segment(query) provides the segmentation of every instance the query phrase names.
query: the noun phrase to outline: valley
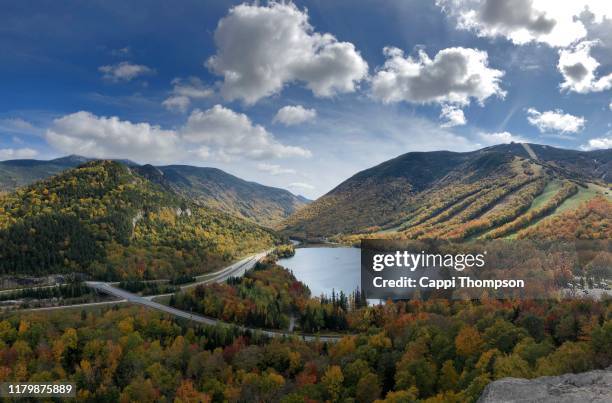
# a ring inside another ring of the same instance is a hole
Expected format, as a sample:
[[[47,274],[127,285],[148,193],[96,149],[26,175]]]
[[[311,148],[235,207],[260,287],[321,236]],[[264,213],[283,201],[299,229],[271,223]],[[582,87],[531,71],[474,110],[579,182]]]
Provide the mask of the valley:
[[[608,240],[612,237],[609,171],[610,152],[585,153],[535,145],[502,145],[467,153],[410,153],[359,173],[314,202],[300,205],[288,198],[286,208],[262,202],[268,193],[278,200],[275,190],[252,184],[240,191],[226,193],[219,182],[231,181],[222,173],[202,168],[138,166],[128,161],[86,161],[0,195],[0,268],[8,286],[22,283],[22,290],[0,291],[0,295],[26,302],[3,307],[0,326],[0,377],[7,379],[69,379],[78,385],[81,400],[92,398],[152,401],[154,396],[202,395],[203,401],[221,401],[258,396],[264,401],[276,401],[289,394],[298,401],[325,401],[341,395],[370,402],[384,395],[388,401],[451,402],[476,401],[488,383],[507,376],[532,377],[585,371],[609,365],[610,300],[591,286],[600,282],[609,255],[590,256],[591,263],[568,272],[554,265],[541,274],[585,282],[568,298],[560,300],[420,300],[371,303],[359,289],[359,249],[345,247],[357,244],[361,238],[486,240],[491,239],[571,239]],[[296,249],[289,237],[315,242]],[[330,388],[329,379],[342,375],[337,387]],[[27,288],[32,281],[41,287]]]

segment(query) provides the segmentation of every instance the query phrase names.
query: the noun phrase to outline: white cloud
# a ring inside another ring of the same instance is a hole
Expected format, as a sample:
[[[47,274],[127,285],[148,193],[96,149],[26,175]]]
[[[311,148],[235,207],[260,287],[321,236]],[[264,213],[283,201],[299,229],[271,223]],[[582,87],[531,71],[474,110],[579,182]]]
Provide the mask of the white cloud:
[[[272,175],[294,174],[297,172],[293,169],[287,168],[282,168],[280,165],[264,163],[261,163],[256,166],[259,171],[268,173]]]
[[[31,158],[35,157],[39,153],[35,150],[30,148],[21,148],[17,149],[9,148],[0,149],[0,160],[14,159]]]
[[[162,102],[163,106],[170,110],[185,112],[191,103],[191,99],[204,99],[212,96],[214,92],[213,90],[205,86],[199,78],[195,77],[190,77],[186,79],[177,78],[172,81],[173,89],[170,97]]]
[[[569,1],[547,0],[437,0],[437,4],[449,15],[457,20],[457,28],[474,31],[480,37],[504,37],[518,45],[534,42],[543,43],[555,47],[566,47],[586,37],[588,32],[584,22],[580,17],[588,9],[594,23],[600,23],[607,15],[609,19],[612,15],[612,3],[608,0],[573,0]]]
[[[558,69],[564,77],[564,81],[560,86],[562,90],[573,91],[579,93],[599,92],[612,88],[612,72],[606,75],[598,78],[596,71],[600,64],[590,53],[592,47],[597,45],[600,41],[584,41],[571,48],[560,50],[559,55]]]
[[[286,186],[292,189],[310,190],[314,190],[315,188],[316,187],[312,185],[307,183],[299,182],[290,183],[290,184]]]
[[[612,34],[612,0],[573,0],[569,1],[545,0],[437,0],[437,4],[450,16],[456,20],[458,29],[471,30],[479,36],[492,38],[503,37],[518,45],[533,43],[540,43],[559,48],[559,61],[557,67],[565,79],[560,88],[565,90],[583,93],[602,91],[612,88],[612,73],[598,79],[596,70],[600,63],[590,55],[590,50],[595,44],[605,46],[609,52],[611,44],[609,40]],[[524,65],[529,66],[528,62],[521,60]]]
[[[445,128],[463,125],[467,123],[463,110],[460,109],[455,106],[451,105],[443,105],[441,110],[440,119],[443,119],[445,121],[440,126]]]
[[[608,149],[612,148],[612,137],[601,137],[603,138],[598,138],[590,139],[586,145],[582,145],[581,148],[582,149],[586,151],[598,149]]]
[[[483,132],[478,134],[478,138],[486,145],[507,144],[513,142],[525,142],[522,138],[511,133],[507,131],[499,132],[487,133]]]
[[[576,133],[582,130],[586,122],[585,117],[580,117],[565,113],[559,109],[552,111],[541,112],[533,108],[529,108],[527,111],[528,116],[527,119],[530,124],[537,127],[541,133],[554,131],[562,133]]]
[[[304,122],[309,121],[315,118],[317,114],[315,109],[307,109],[300,105],[290,106],[292,105],[287,105],[278,110],[274,118],[273,117],[273,122],[279,122],[287,126],[296,125]]]
[[[185,112],[188,108],[191,102],[189,98],[185,96],[173,95],[163,101],[162,104],[166,109],[174,111]]]
[[[387,59],[383,67],[378,70],[372,80],[372,93],[374,97],[385,103],[404,101],[416,103],[443,103],[459,105],[468,105],[473,98],[481,104],[488,98],[492,96],[505,97],[505,92],[500,87],[500,81],[505,72],[489,68],[487,52],[475,49],[458,47],[443,49],[432,59],[421,49],[416,57],[409,56],[405,58],[402,50],[392,47],[387,47],[383,50]]]
[[[52,126],[46,131],[45,138],[50,145],[63,152],[99,158],[124,158],[150,162],[167,162],[184,161],[190,158],[226,161],[236,158],[244,158],[258,160],[288,157],[311,157],[310,151],[300,147],[284,145],[262,126],[253,124],[247,116],[217,105],[205,111],[194,109],[184,126],[176,130],[169,130],[147,123],[134,123],[121,120],[117,117],[100,117],[84,111],[71,114],[54,120]]]
[[[21,118],[17,117],[18,118],[6,118],[0,119],[0,131],[18,134],[32,134],[36,135],[40,133],[40,129],[35,126],[31,123]]]
[[[279,142],[262,126],[253,124],[245,114],[238,113],[217,104],[213,108],[203,111],[197,109],[192,112],[185,126],[181,131],[182,136],[188,141],[210,147],[215,147],[219,149],[219,156],[225,159],[235,157],[246,157],[252,159],[261,159],[291,157],[311,157],[311,152],[300,147],[283,145]]]
[[[103,78],[114,82],[125,81],[130,81],[136,77],[154,73],[154,70],[144,65],[133,64],[125,61],[112,65],[108,65],[100,66],[98,70],[103,73]]]
[[[81,111],[54,120],[52,126],[47,131],[45,136],[48,143],[60,151],[98,158],[122,158],[153,162],[168,162],[173,160],[178,152],[180,141],[179,137],[175,131],[162,129],[158,126],[147,123],[134,123],[121,120],[117,117],[99,117],[89,112]]]
[[[208,67],[215,73],[224,77],[221,89],[222,94],[227,100],[241,99],[248,104],[252,104],[263,98],[280,92],[285,84],[302,81],[317,97],[328,97],[340,93],[352,92],[356,90],[357,84],[367,76],[368,65],[351,42],[339,42],[332,34],[315,32],[313,27],[309,24],[307,11],[298,9],[293,3],[279,3],[271,1],[267,6],[243,4],[231,8],[226,16],[220,20],[215,33],[215,41],[218,53],[207,61]]]

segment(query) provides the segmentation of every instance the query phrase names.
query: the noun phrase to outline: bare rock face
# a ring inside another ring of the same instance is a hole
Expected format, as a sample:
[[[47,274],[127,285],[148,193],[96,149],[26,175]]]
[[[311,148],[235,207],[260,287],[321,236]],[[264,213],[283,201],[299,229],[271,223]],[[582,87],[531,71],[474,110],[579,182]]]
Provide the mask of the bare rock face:
[[[479,399],[477,403],[492,403],[533,402],[542,403],[607,402],[612,402],[612,366],[605,370],[596,370],[578,374],[567,374],[559,376],[542,377],[534,379],[504,378],[493,382],[488,385]]]

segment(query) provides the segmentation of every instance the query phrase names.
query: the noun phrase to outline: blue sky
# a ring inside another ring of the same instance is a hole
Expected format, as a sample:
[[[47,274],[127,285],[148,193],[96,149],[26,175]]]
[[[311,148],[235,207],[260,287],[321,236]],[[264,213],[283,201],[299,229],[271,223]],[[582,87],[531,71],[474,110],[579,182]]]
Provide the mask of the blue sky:
[[[144,2],[136,1],[33,1],[3,2],[0,19],[0,159],[31,158],[46,159],[73,153],[94,157],[129,158],[141,163],[215,166],[246,179],[284,188],[311,198],[320,196],[356,172],[409,151],[449,149],[462,152],[508,141],[526,141],[579,149],[609,148],[612,144],[611,124],[612,52],[612,3],[603,1],[557,3],[545,0],[517,0],[511,3],[500,0],[378,1],[297,1],[290,3],[208,1]]]

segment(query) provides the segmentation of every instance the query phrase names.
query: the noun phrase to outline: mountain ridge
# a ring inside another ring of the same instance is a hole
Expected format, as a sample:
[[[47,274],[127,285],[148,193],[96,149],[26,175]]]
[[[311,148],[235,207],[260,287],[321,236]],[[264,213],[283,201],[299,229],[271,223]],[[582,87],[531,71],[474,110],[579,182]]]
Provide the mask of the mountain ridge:
[[[81,272],[99,279],[147,279],[200,274],[210,271],[246,254],[270,247],[280,239],[275,233],[256,224],[209,207],[200,206],[169,189],[163,187],[138,174],[136,170],[114,161],[96,160],[65,171],[57,175],[0,197],[0,273],[45,274],[63,272]]]
[[[169,165],[156,168],[165,175],[165,185],[204,204],[266,226],[273,226],[310,201],[304,197],[296,195],[286,190],[244,180],[217,168],[182,165]],[[8,192],[60,173],[88,162],[99,160],[76,155],[71,155],[50,160],[27,159],[0,161],[0,191]],[[130,160],[115,160],[116,161],[146,174],[149,164],[140,165]],[[151,177],[152,181],[161,179]]]
[[[315,201],[286,219],[281,227],[286,234],[300,238],[325,238],[352,234],[361,235],[390,236],[380,234],[389,233],[402,237],[445,236],[457,237],[477,235],[513,221],[530,211],[533,200],[551,183],[561,184],[559,199],[551,200],[545,212],[537,210],[536,215],[548,215],[568,198],[601,195],[605,195],[612,169],[612,150],[580,151],[535,144],[509,143],[467,152],[439,151],[406,153],[355,174]],[[527,151],[535,153],[536,159]]]

